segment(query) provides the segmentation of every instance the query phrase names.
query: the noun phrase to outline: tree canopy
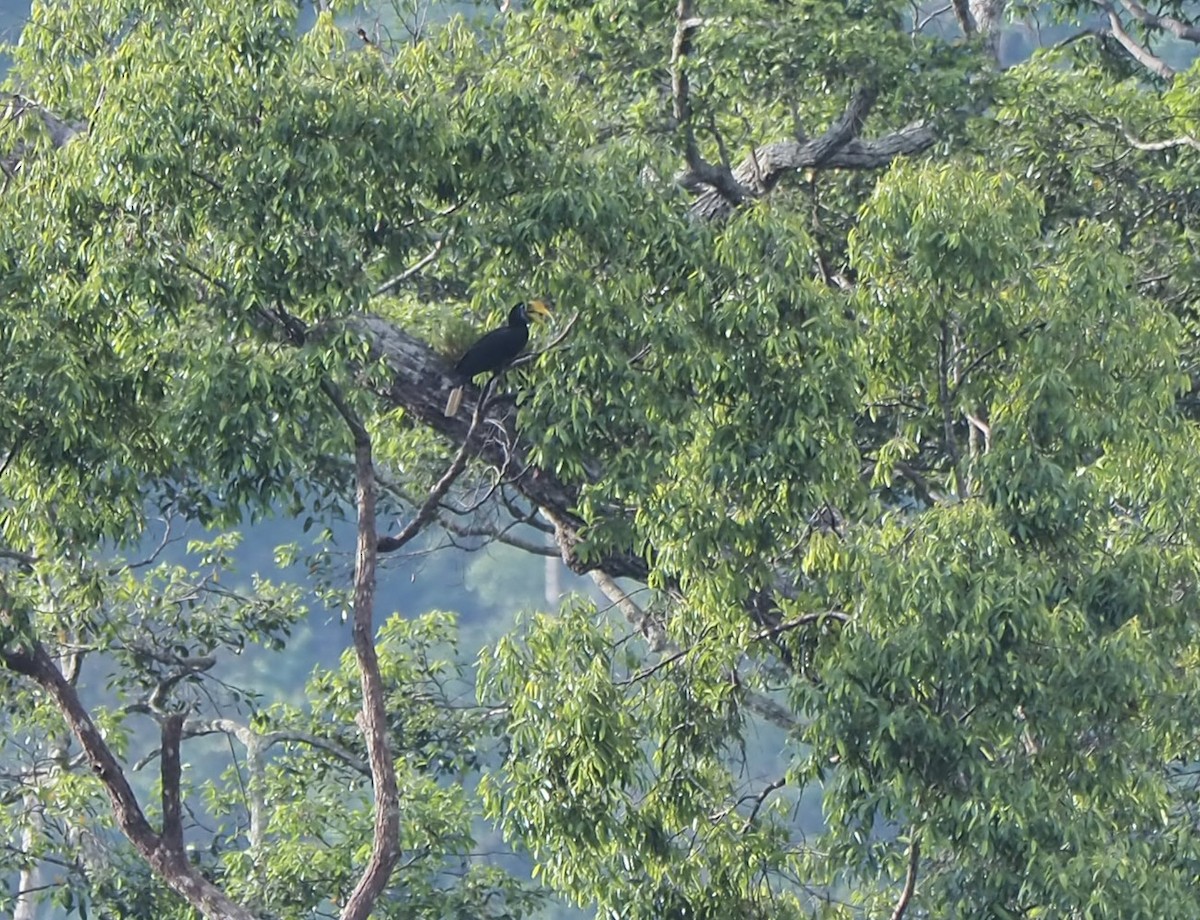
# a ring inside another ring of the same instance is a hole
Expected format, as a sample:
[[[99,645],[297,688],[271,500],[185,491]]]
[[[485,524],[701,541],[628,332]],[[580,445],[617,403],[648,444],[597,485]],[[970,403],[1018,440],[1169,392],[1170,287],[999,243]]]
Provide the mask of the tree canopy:
[[[421,4],[384,14],[292,0],[45,0],[10,50],[0,206],[0,665],[7,906],[26,920],[45,896],[92,916],[219,917],[526,916],[551,892],[609,917],[648,918],[951,916],[1168,918],[1200,916],[1195,767],[1200,723],[1199,496],[1200,86],[1196,11],[1184,2],[920,3],[801,0],[531,2],[455,12]],[[608,601],[577,595],[494,640],[472,668],[455,658],[452,616],[377,616],[376,565],[434,532],[555,553]],[[265,517],[324,533],[303,577],[232,576],[235,535],[208,536],[182,566],[155,549],[160,518],[217,532]],[[345,612],[353,633],[343,660],[274,698],[244,692],[221,668],[290,643],[315,599]],[[530,297],[551,297],[558,320],[532,340],[534,354],[445,418],[454,361],[472,336]],[[538,887],[468,856],[487,827],[529,856]],[[332,526],[355,520],[354,572],[335,562]],[[156,764],[153,789],[132,768]]]

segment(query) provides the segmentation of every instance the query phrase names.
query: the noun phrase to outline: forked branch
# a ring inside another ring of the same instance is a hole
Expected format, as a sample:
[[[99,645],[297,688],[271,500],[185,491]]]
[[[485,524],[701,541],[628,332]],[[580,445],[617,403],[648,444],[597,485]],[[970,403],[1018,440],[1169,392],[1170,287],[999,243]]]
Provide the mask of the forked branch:
[[[161,836],[153,831],[143,812],[120,764],[83,705],[75,689],[64,676],[41,644],[34,642],[21,649],[0,650],[0,665],[37,683],[53,701],[80,745],[109,797],[117,825],[135,848],[169,887],[209,920],[256,920],[255,915],[233,901],[220,889],[207,880],[185,856],[169,815],[164,815],[165,833]],[[175,808],[168,800],[168,792],[164,788],[164,807]],[[168,768],[164,757],[164,782],[169,781]],[[178,795],[177,776],[173,782]],[[179,748],[175,745],[176,762]]]
[[[348,426],[354,443],[357,521],[357,540],[353,600],[352,637],[360,674],[362,701],[359,723],[367,748],[374,785],[375,816],[371,854],[364,870],[341,912],[341,920],[367,920],[378,898],[386,887],[400,856],[399,835],[399,800],[394,761],[388,740],[388,723],[385,705],[385,692],[374,642],[373,612],[376,583],[377,553],[376,508],[377,494],[370,436],[363,422],[332,381],[324,380],[321,387]]]

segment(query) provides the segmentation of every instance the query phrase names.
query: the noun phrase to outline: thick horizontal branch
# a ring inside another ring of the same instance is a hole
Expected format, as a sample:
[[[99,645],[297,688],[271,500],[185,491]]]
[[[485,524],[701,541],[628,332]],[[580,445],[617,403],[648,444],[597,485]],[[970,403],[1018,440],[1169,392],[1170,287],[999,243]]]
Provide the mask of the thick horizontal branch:
[[[916,122],[888,135],[870,141],[848,135],[858,123],[854,105],[821,137],[808,140],[788,140],[771,143],[758,148],[733,171],[734,178],[742,185],[750,188],[755,196],[763,196],[776,186],[783,177],[797,170],[815,168],[863,170],[884,168],[899,156],[915,156],[934,146],[936,136],[931,126],[923,122]],[[710,188],[700,195],[691,207],[691,216],[703,220],[720,220],[732,213],[733,207],[725,196]]]
[[[499,400],[485,409],[479,428],[486,433],[480,439],[477,457],[499,471],[507,483],[555,523],[557,537],[565,563],[578,573],[600,567],[614,577],[628,577],[644,580],[650,571],[644,559],[631,552],[612,554],[585,563],[572,551],[581,539],[585,522],[573,511],[578,501],[578,489],[562,482],[554,473],[531,464],[516,430],[512,404]],[[467,440],[479,392],[469,387],[463,400],[470,412],[447,418],[443,412],[448,391],[457,385],[449,363],[426,344],[390,322],[374,315],[355,315],[348,324],[370,344],[374,358],[387,367],[390,379],[373,381],[375,391],[394,407],[403,409],[416,420],[461,447]]]
[[[1183,135],[1173,138],[1154,141],[1146,141],[1138,138],[1130,132],[1128,128],[1122,126],[1122,131],[1127,142],[1136,149],[1148,152],[1159,152],[1185,146],[1200,151],[1200,140],[1190,135]]]

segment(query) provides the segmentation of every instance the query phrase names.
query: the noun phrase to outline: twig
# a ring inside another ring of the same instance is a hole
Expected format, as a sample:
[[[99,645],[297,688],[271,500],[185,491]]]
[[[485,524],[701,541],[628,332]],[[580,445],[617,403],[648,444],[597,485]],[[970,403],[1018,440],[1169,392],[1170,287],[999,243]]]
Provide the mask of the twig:
[[[522,366],[531,363],[544,354],[555,348],[565,340],[579,317],[579,313],[575,312],[567,321],[562,330],[558,333],[542,348],[536,351],[521,356],[509,364],[509,369]]]
[[[620,686],[634,684],[654,675],[663,669],[686,657],[701,646],[712,627],[705,629],[693,644],[685,648],[674,647],[671,653],[661,658],[652,665],[642,668],[624,680],[616,682]]]
[[[954,9],[954,3],[947,3],[947,4],[932,11],[922,18],[918,18],[914,15],[914,26],[912,32],[914,36],[919,33],[935,19]]]
[[[784,621],[759,631],[751,637],[755,640],[761,640],[774,637],[789,631],[811,625],[823,623],[827,620],[833,620],[840,623],[848,623],[851,617],[842,611],[834,610],[808,613],[791,620]]]
[[[561,553],[557,548],[543,544],[537,544],[508,534],[509,530],[525,522],[514,520],[498,530],[486,527],[465,527],[439,517],[439,524],[449,532],[459,537],[482,537],[514,547],[531,554],[560,559]],[[459,544],[454,543],[456,547],[465,548]]]
[[[767,785],[755,798],[754,804],[741,829],[741,833],[744,834],[749,830],[762,806],[771,793],[781,788],[786,784],[786,777],[782,777]]]
[[[437,240],[430,252],[404,271],[385,282],[375,289],[372,296],[379,296],[388,292],[413,277],[434,261],[439,255],[449,237],[449,233]]]
[[[464,470],[472,454],[473,436],[489,402],[489,393],[485,390],[476,405],[469,428],[458,451],[449,466],[431,490],[416,514],[398,535],[377,537],[376,550],[380,553],[389,553],[398,550],[415,538],[428,523],[436,517],[441,500]]]
[[[264,750],[280,743],[302,743],[326,752],[334,756],[348,767],[365,776],[370,776],[370,768],[358,755],[336,741],[295,729],[279,729],[259,734],[246,726],[227,718],[204,719],[188,719],[184,725],[184,736],[192,737],[220,733],[237,738],[244,747],[250,748],[253,737],[257,736]]]

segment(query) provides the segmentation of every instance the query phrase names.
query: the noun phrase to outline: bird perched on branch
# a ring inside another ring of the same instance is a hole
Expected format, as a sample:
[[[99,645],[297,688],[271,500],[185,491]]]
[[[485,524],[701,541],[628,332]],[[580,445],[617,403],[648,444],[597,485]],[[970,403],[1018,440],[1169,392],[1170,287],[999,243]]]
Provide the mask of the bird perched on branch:
[[[446,417],[455,416],[460,408],[464,386],[477,376],[486,372],[497,374],[505,368],[517,357],[528,342],[529,334],[529,320],[531,316],[552,317],[551,313],[544,301],[535,299],[526,304],[517,304],[509,312],[507,325],[500,327],[485,334],[468,349],[455,366],[455,376],[460,382],[450,393],[444,412]]]

